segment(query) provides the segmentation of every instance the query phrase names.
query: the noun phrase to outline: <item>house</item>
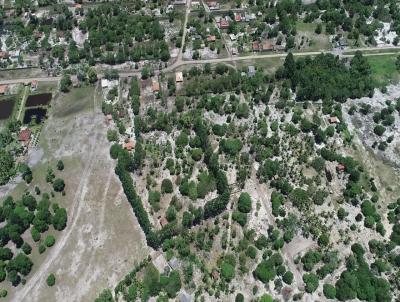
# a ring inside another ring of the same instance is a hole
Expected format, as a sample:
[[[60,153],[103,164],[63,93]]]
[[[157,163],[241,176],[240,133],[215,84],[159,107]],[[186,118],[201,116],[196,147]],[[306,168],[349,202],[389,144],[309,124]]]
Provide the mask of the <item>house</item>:
[[[23,142],[27,144],[29,143],[32,131],[28,128],[24,128],[26,129],[21,130],[19,134],[18,139],[21,142]]]
[[[0,85],[0,95],[4,95],[6,92],[8,86],[6,85]]]
[[[219,28],[224,29],[230,28],[229,27],[229,22],[225,19],[221,19],[220,23],[219,24]]]
[[[339,121],[338,117],[334,116],[330,116],[328,120],[330,124],[336,124],[340,123],[340,119]]]
[[[254,52],[258,52],[260,50],[260,46],[258,41],[254,41],[252,44],[252,49]]]
[[[33,90],[37,89],[38,83],[38,81],[36,80],[32,80],[31,83],[31,89]]]
[[[81,9],[82,7],[82,5],[78,3],[77,2],[74,6],[75,9]]]
[[[242,20],[242,16],[240,14],[236,13],[235,12],[234,17],[235,22],[241,22]]]
[[[344,165],[339,163],[336,168],[337,172],[340,172],[341,173],[345,171],[345,166]]]
[[[251,65],[249,67],[248,65],[248,70],[247,74],[249,77],[253,77],[255,74],[256,73],[255,68],[255,67]]]
[[[180,83],[183,82],[183,73],[181,72],[176,72],[175,76],[176,80],[176,83]]]
[[[109,124],[113,119],[113,118],[111,114],[107,114],[109,115],[106,115],[106,120]]]
[[[135,141],[131,140],[130,140],[126,143],[124,143],[123,148],[127,150],[127,151],[131,151],[135,146]]]
[[[158,93],[160,90],[160,85],[158,81],[154,79],[152,81],[152,89],[153,93]]]
[[[4,51],[0,51],[0,59],[7,59],[9,55],[8,54],[8,53]]]
[[[174,5],[185,5],[186,4],[186,0],[175,0],[174,3]]]
[[[348,43],[346,39],[342,37],[343,38],[340,38],[338,43],[340,47],[344,47],[348,46]]]
[[[262,51],[271,51],[273,50],[273,46],[271,42],[267,40],[265,40],[262,44]]]
[[[216,36],[214,35],[210,35],[207,37],[207,41],[210,42],[215,42],[216,40]]]
[[[237,38],[235,34],[229,34],[229,36],[231,40],[232,41],[236,41]]]
[[[273,48],[274,51],[284,51],[285,50],[285,46],[281,45],[274,45]]]
[[[231,50],[231,54],[233,55],[237,55],[238,53],[238,49],[236,47],[232,47]]]
[[[215,1],[209,1],[207,2],[207,6],[208,6],[210,10],[215,10],[219,9],[219,4]]]

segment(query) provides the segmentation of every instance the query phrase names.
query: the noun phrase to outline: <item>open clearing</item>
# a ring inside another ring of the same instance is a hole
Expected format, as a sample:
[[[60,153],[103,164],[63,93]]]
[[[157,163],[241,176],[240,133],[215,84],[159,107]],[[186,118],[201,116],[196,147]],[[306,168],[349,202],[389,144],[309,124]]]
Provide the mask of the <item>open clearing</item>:
[[[119,181],[114,172],[114,163],[109,156],[109,144],[106,138],[106,127],[104,117],[99,108],[98,93],[94,88],[73,89],[65,98],[62,94],[54,100],[50,117],[43,129],[38,149],[31,152],[30,157],[35,157],[38,162],[32,169],[35,179],[33,183],[43,183],[48,163],[53,163],[60,158],[65,162],[65,169],[63,174],[66,184],[66,197],[60,197],[59,203],[68,209],[68,224],[66,229],[58,234],[56,244],[41,255],[33,255],[34,266],[27,279],[27,283],[16,288],[9,288],[8,301],[93,301],[104,288],[112,288],[133,268],[134,264],[142,260],[148,254],[143,234],[126,199]],[[56,276],[56,285],[50,288],[46,284],[46,279],[51,272]],[[26,186],[20,182],[11,194],[23,191]]]

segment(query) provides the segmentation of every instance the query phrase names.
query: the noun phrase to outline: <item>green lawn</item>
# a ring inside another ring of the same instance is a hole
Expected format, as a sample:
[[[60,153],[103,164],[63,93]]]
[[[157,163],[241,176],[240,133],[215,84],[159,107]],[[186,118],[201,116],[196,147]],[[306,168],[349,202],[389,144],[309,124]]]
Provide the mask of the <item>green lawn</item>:
[[[398,82],[400,79],[400,75],[395,66],[396,56],[392,55],[387,55],[383,56],[371,56],[367,57],[371,67],[373,79],[381,86],[386,85],[390,83]]]

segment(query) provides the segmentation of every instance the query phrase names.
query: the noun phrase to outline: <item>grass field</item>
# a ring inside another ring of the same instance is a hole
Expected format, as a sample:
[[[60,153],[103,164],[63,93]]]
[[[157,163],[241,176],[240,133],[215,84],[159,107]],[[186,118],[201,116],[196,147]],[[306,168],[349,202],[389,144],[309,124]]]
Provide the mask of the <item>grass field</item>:
[[[383,86],[392,83],[397,83],[400,79],[400,73],[396,69],[395,60],[396,62],[396,56],[390,55],[386,55],[384,56],[371,56],[367,57],[371,67],[373,79],[377,82],[379,86]]]
[[[305,51],[311,51],[330,50],[332,49],[332,45],[330,41],[329,42],[329,37],[324,34],[324,26],[320,35],[316,34],[315,31],[317,24],[313,23],[298,22],[296,25],[297,32],[296,39],[296,45],[300,44],[302,37],[304,37],[310,41],[308,42],[304,42],[305,46],[300,50]]]

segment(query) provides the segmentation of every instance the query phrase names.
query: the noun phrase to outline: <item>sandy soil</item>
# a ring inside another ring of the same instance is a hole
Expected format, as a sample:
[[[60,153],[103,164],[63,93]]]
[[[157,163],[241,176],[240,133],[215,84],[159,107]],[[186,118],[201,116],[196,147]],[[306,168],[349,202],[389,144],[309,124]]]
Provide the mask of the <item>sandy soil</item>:
[[[104,117],[98,108],[95,97],[92,98],[95,108],[65,118],[51,116],[42,133],[41,144],[45,150],[44,161],[54,156],[69,163],[66,167],[67,196],[71,196],[67,207],[69,212],[67,228],[58,235],[57,242],[47,253],[41,263],[35,261],[33,271],[28,277],[26,285],[17,287],[9,295],[10,301],[93,301],[104,287],[112,288],[133,268],[134,264],[143,259],[148,253],[143,234],[124,195],[119,181],[114,172],[114,163],[109,156],[109,144],[106,139],[106,128]],[[50,273],[54,273],[56,277],[56,285],[50,288],[44,283]],[[55,104],[54,111],[59,109]]]

